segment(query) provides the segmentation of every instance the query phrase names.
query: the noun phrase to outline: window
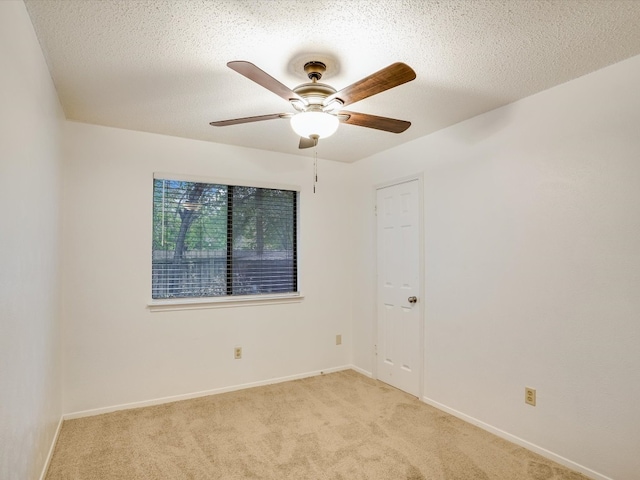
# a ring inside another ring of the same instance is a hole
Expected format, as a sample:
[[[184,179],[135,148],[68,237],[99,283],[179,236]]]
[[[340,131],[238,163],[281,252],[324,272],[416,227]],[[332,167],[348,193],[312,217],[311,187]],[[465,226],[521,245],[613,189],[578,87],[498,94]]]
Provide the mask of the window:
[[[153,201],[152,299],[169,299],[294,293],[298,291],[297,268],[297,228],[298,192],[290,190],[187,181],[165,178],[154,178]]]

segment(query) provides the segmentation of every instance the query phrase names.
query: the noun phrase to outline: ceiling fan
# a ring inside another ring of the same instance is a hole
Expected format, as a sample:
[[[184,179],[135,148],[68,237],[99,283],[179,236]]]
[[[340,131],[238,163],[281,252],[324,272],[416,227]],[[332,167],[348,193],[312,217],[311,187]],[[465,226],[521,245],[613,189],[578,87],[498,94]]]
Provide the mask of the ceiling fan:
[[[399,62],[390,65],[338,91],[331,86],[320,82],[327,65],[319,61],[309,61],[303,67],[310,81],[297,86],[292,90],[250,62],[244,61],[230,61],[226,66],[290,102],[297,113],[279,113],[209,122],[213,126],[226,126],[275,119],[290,119],[292,128],[300,137],[299,149],[315,146],[320,138],[325,138],[336,132],[340,122],[348,124],[376,129],[394,133],[402,133],[412,124],[407,121],[342,110],[343,107],[416,79],[415,71],[406,64]]]

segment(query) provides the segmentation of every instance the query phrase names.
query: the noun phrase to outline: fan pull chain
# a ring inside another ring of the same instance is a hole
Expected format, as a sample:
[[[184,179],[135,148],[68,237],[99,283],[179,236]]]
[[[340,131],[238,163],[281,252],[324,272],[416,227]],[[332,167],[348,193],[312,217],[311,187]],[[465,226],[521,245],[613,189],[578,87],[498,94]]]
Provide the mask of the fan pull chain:
[[[315,152],[314,159],[314,184],[313,189],[315,195],[316,192],[316,185],[318,180],[317,169],[317,143],[316,141],[316,145],[314,148],[314,154]]]

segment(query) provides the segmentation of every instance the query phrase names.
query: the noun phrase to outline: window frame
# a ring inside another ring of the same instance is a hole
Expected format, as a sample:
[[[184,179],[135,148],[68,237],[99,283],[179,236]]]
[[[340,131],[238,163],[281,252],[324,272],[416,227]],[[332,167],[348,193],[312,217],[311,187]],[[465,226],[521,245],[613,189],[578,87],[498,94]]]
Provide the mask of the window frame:
[[[295,269],[297,291],[284,293],[249,295],[231,295],[204,297],[193,297],[162,299],[151,299],[146,303],[151,312],[160,311],[187,310],[195,309],[267,305],[301,302],[304,298],[301,288],[300,268],[300,219],[301,187],[296,185],[257,181],[178,174],[162,172],[153,172],[153,180],[168,180],[225,185],[232,186],[287,190],[296,192],[295,219],[296,230],[294,240],[295,258],[296,256]],[[152,271],[152,258],[150,254],[148,272]],[[152,289],[150,274],[148,287],[149,297]],[[151,213],[154,205],[153,194],[151,196]],[[153,235],[152,227],[148,231]],[[150,187],[153,191],[153,181]],[[150,241],[150,245],[154,242]]]

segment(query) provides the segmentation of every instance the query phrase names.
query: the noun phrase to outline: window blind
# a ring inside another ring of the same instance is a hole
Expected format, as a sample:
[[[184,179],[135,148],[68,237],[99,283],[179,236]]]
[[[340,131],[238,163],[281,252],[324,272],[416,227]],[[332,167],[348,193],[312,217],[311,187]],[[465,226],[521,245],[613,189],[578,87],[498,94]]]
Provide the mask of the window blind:
[[[154,182],[153,199],[152,299],[158,299],[252,295],[297,292],[297,237],[298,193],[290,190],[238,186],[156,178]]]

